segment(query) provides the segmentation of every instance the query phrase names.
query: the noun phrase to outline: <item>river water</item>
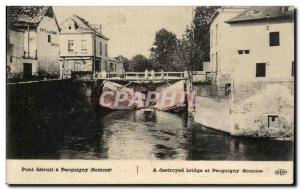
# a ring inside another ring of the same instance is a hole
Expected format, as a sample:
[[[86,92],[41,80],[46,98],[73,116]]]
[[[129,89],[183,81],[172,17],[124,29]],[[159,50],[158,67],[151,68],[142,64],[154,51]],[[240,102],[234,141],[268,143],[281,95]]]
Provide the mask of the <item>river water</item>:
[[[65,94],[67,85],[61,85],[64,89],[61,93],[49,94],[47,98],[45,91],[55,91],[48,87],[40,92],[43,87],[39,86],[35,88],[31,87],[29,97],[22,96],[10,101],[9,107],[12,107],[8,113],[7,148],[7,158],[14,159],[112,159],[118,160],[123,159],[179,160],[293,160],[293,142],[253,138],[238,138],[203,126],[195,122],[185,114],[179,115],[160,111],[146,110],[131,111],[121,110],[103,114],[90,109],[93,105],[81,92],[73,91],[74,86],[69,88],[69,97]],[[16,94],[26,94],[23,87],[10,91]]]
[[[179,115],[157,111],[140,111],[117,111],[109,114],[97,116],[90,114],[79,114],[73,113],[68,115],[60,116],[56,115],[38,116],[26,124],[35,125],[36,130],[31,130],[24,128],[13,136],[14,142],[9,156],[12,158],[35,159],[146,159],[157,159],[198,160],[291,160],[293,156],[293,145],[291,142],[270,140],[266,139],[244,138],[234,138],[224,133],[210,129],[193,122],[185,114]]]

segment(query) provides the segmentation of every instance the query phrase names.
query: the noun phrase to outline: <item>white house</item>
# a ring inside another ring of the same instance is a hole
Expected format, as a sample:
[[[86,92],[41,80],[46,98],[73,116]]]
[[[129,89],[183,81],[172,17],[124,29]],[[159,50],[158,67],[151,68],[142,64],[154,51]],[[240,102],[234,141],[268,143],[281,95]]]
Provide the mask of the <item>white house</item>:
[[[48,6],[9,6],[7,9],[7,66],[11,76],[23,77],[25,78],[34,75],[59,75],[59,28],[52,7]]]
[[[210,39],[211,43],[211,50],[210,55],[212,66],[216,75],[216,81],[219,86],[224,86],[232,82],[237,83],[256,81],[284,80],[293,78],[294,66],[294,13],[292,7],[253,7],[245,9],[245,8],[223,8],[219,9],[211,20],[211,25],[210,27],[211,35]]]
[[[108,53],[108,38],[102,34],[102,26],[89,24],[86,20],[76,15],[73,15],[62,22],[60,26],[61,30],[60,37],[60,51],[61,71],[61,75],[69,74],[73,71],[88,71],[97,74],[105,71],[116,72],[120,71],[124,67],[120,68],[120,67],[115,60],[109,58]]]
[[[198,98],[198,103],[199,107],[196,107],[196,113],[195,120],[204,125],[228,132],[234,135],[270,137],[288,139],[293,139],[294,133],[294,57],[295,47],[294,12],[293,7],[272,6],[274,7],[225,7],[218,9],[211,19],[210,34],[210,61],[212,65],[213,77],[212,84],[201,87],[201,92],[210,92],[205,96],[200,94]]]

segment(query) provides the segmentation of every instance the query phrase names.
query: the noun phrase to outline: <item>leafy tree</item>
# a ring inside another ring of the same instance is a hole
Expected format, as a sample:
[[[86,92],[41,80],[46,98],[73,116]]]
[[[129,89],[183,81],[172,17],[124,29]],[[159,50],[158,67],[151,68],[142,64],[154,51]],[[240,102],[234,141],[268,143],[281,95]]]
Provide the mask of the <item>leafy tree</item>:
[[[151,53],[151,58],[153,62],[153,66],[156,70],[160,70],[161,69],[166,71],[168,70],[172,70],[174,59],[174,53],[176,49],[177,43],[177,39],[175,34],[166,30],[166,29],[163,28],[156,32],[155,40],[153,44],[153,47],[150,49]]]
[[[177,45],[176,50],[174,56],[174,62],[176,66],[176,71],[187,71],[192,69],[191,59],[193,50],[193,43],[192,39],[187,36],[185,33],[182,37],[182,39],[178,39],[177,41]]]
[[[191,29],[187,29],[186,34],[186,35],[189,39],[189,40],[193,42],[191,46],[192,46],[190,54],[191,54],[190,66],[192,67],[192,70],[201,70],[203,66],[204,65],[202,65],[204,61],[209,61],[210,57],[210,25],[209,21],[211,17],[214,13],[218,7],[214,6],[202,6],[200,7],[196,7],[195,12],[193,19],[193,24],[191,27]]]
[[[144,72],[146,69],[151,70],[152,67],[150,61],[144,56],[140,54],[133,56],[132,58],[129,65],[129,69],[130,71],[139,72]]]

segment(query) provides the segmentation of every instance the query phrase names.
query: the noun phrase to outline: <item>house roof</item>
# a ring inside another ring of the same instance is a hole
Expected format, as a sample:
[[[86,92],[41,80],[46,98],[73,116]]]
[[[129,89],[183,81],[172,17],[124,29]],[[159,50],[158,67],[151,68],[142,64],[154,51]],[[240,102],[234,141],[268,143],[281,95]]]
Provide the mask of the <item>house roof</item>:
[[[230,23],[235,23],[246,22],[255,21],[275,19],[292,19],[294,16],[294,10],[289,7],[277,6],[264,6],[260,7],[252,7],[248,9],[236,16],[225,22]]]
[[[60,24],[61,26],[64,25],[65,22],[69,20],[72,20],[77,27],[77,30],[80,32],[88,32],[86,31],[94,33],[103,38],[107,40],[109,39],[101,33],[97,31],[93,28],[93,25],[89,24],[90,23],[83,18],[77,15],[72,15]]]
[[[53,12],[52,7],[48,6],[8,6],[7,9],[7,20],[9,24],[18,25],[33,25],[35,26],[39,24],[42,19],[51,8],[52,13],[53,15]]]
[[[208,22],[210,25],[220,13],[220,12],[227,11],[233,12],[234,11],[239,11],[239,12],[243,10],[247,10],[245,9],[249,8],[249,6],[223,6],[219,8],[213,13],[213,14],[210,18]]]

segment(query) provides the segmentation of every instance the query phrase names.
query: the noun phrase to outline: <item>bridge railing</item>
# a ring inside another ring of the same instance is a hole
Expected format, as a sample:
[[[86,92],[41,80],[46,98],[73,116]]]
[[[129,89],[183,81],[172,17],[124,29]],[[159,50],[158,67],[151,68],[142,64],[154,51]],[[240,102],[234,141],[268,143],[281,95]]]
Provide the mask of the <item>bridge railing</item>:
[[[188,77],[188,76],[187,72],[146,72],[125,72],[121,73],[117,72],[99,72],[96,77],[98,78],[107,79],[111,78],[128,79],[175,79]]]
[[[144,73],[146,72],[125,72],[125,79],[142,79],[147,78],[147,74]]]
[[[156,80],[163,79],[167,79],[165,80],[172,79],[184,79],[189,77],[189,73],[187,71],[181,72],[154,72],[148,71],[150,72],[101,72],[94,74],[93,73],[93,78],[96,79],[138,79],[136,80],[143,79],[147,79],[152,80],[158,79]],[[209,81],[211,78],[211,72],[199,71],[194,71],[191,73],[193,77],[193,81],[197,82],[197,81],[201,82],[202,81]],[[64,71],[66,72],[61,72],[61,76],[64,76],[61,78],[67,78],[71,77],[71,75],[72,71]]]

